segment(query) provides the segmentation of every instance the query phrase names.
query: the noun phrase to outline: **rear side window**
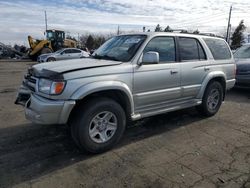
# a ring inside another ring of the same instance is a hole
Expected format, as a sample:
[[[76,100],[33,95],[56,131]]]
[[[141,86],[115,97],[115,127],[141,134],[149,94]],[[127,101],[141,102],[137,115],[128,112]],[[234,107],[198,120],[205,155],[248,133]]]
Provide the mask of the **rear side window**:
[[[144,53],[151,51],[158,52],[159,54],[159,58],[160,62],[172,62],[176,60],[175,47],[175,42],[173,37],[155,37],[148,43],[143,52]]]
[[[68,49],[63,51],[65,52],[63,53],[68,54],[72,52],[70,51],[72,50]]]
[[[211,52],[215,60],[218,60],[231,59],[231,54],[229,49],[228,46],[224,40],[214,39],[209,38],[205,38],[204,40]]]
[[[81,51],[76,49],[71,49],[71,53],[81,53]]]
[[[181,61],[195,61],[206,60],[206,56],[204,51],[200,43],[195,39],[194,38],[180,37],[179,40],[180,53]]]

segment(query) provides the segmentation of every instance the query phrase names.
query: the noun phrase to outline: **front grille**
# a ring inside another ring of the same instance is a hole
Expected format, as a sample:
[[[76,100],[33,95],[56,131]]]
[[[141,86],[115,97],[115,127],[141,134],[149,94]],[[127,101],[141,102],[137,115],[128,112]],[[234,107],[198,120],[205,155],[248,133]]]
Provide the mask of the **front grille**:
[[[23,84],[24,85],[30,89],[31,91],[35,92],[36,90],[36,85],[37,79],[34,77],[28,74],[27,73],[24,77]]]

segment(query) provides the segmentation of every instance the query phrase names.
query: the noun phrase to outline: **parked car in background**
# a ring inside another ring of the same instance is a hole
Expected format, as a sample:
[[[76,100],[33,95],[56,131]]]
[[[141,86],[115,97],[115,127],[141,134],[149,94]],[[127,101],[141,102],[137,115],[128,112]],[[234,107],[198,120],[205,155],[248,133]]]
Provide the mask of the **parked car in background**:
[[[236,76],[236,82],[235,87],[242,88],[250,88],[250,44],[246,44],[241,47],[234,53],[234,57],[236,62],[237,67]]]
[[[85,51],[75,48],[66,48],[57,51],[53,53],[43,54],[38,57],[37,61],[41,63],[42,62],[48,62],[62,60],[74,59],[83,58],[89,57],[89,53]]]

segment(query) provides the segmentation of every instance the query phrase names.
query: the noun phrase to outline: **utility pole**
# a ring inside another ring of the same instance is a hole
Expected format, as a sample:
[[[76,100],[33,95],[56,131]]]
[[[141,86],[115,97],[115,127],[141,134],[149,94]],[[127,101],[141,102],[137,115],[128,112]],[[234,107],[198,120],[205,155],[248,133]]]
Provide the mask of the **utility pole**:
[[[77,44],[78,42],[78,47],[80,47],[80,41],[79,32],[78,34],[78,40]]]
[[[226,40],[229,44],[230,40],[230,28],[231,24],[230,23],[231,19],[232,5],[230,7],[229,16],[227,30]]]
[[[47,15],[45,10],[45,22],[46,32],[47,30]]]
[[[121,34],[120,33],[120,29],[119,24],[117,30],[117,35]]]

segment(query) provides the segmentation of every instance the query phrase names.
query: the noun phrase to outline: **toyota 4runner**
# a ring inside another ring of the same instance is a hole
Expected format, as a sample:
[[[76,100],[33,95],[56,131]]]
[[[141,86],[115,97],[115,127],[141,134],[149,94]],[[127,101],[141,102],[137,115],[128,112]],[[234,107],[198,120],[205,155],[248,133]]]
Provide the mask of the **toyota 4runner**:
[[[25,114],[27,119],[39,124],[66,124],[70,125],[73,139],[80,148],[95,153],[106,151],[119,141],[122,136],[128,122],[155,115],[194,106],[205,116],[211,116],[217,113],[225,97],[226,91],[235,85],[235,63],[228,44],[222,39],[209,36],[161,32],[163,33],[144,33],[115,36],[103,44],[90,58],[37,64],[30,68],[25,76],[17,96],[16,103],[25,106]]]

